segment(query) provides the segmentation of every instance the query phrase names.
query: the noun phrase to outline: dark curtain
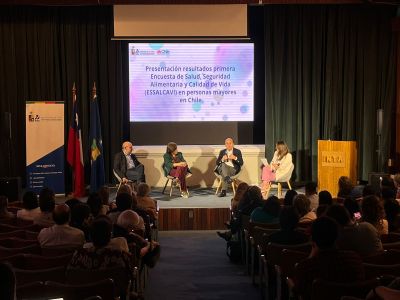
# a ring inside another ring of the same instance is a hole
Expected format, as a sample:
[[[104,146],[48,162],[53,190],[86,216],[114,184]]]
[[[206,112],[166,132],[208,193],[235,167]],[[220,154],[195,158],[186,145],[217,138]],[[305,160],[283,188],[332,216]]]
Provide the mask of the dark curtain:
[[[10,112],[12,121],[12,138],[10,143],[6,134],[2,133],[0,149],[0,176],[21,176],[25,171],[25,102],[39,100],[65,100],[65,128],[66,138],[71,119],[72,107],[72,88],[74,81],[77,89],[86,171],[90,168],[88,135],[89,131],[89,103],[93,82],[96,82],[101,117],[106,175],[106,181],[109,181],[112,170],[112,157],[120,148],[121,141],[126,134],[124,130],[128,115],[123,100],[122,47],[121,42],[111,40],[113,33],[113,16],[112,7],[2,7],[0,12],[0,110],[4,118],[4,112]],[[70,180],[70,169],[66,164],[66,178]]]
[[[266,153],[271,158],[274,144],[278,140],[285,140],[293,154],[297,180],[315,180],[317,176],[317,139],[348,140],[356,140],[358,145],[358,178],[367,179],[369,172],[382,170],[390,155],[393,124],[393,110],[395,106],[395,48],[394,37],[391,31],[391,20],[396,14],[396,7],[388,6],[332,6],[265,6],[264,11],[265,37],[265,75],[266,85],[265,132]],[[376,122],[376,110],[381,107],[384,112],[381,155],[379,162],[377,153],[378,145]]]

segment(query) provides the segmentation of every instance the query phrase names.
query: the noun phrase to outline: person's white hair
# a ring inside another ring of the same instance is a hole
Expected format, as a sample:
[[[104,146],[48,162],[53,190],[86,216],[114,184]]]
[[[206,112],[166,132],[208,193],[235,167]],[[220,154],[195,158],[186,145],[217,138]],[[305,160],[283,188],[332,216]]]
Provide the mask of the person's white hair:
[[[144,227],[144,223],[142,218],[135,212],[131,210],[124,210],[118,217],[117,221],[117,225],[129,231],[138,229],[143,231]]]

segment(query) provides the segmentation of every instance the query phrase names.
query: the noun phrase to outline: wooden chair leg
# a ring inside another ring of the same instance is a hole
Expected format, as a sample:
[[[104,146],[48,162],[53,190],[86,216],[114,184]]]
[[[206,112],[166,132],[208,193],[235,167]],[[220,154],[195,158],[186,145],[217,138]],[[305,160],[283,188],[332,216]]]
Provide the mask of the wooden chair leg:
[[[116,194],[117,193],[118,195],[118,192],[122,184],[122,181],[120,181],[118,186]]]
[[[278,184],[278,198],[281,198],[282,196],[282,186],[280,182],[278,182],[277,186]]]
[[[172,195],[172,190],[173,188],[174,180],[171,180],[170,189],[170,198]]]
[[[267,189],[265,198],[268,198],[271,188],[272,183],[270,182],[269,181],[269,185]]]
[[[232,186],[233,194],[235,197],[236,191],[236,180],[233,180],[232,182]]]
[[[287,184],[289,188],[289,190],[293,190],[292,189],[290,182],[291,181],[287,181]]]
[[[216,191],[215,195],[216,194],[217,195],[222,185],[222,179],[219,179],[219,181]]]
[[[168,177],[167,180],[165,184],[163,189],[162,194],[164,194],[166,188],[170,179]]]

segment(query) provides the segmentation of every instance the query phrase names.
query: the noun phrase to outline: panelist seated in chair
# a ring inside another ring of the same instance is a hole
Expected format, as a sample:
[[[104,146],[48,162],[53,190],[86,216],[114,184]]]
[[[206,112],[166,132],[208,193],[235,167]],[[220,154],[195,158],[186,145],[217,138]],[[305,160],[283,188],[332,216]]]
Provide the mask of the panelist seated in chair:
[[[221,181],[221,192],[217,195],[220,197],[226,197],[226,192],[227,186],[232,183],[231,177],[239,173],[244,162],[243,161],[242,154],[240,150],[234,147],[234,142],[232,138],[227,138],[225,141],[225,149],[222,149],[220,152],[216,162],[216,167],[214,171],[222,177]]]
[[[190,171],[182,153],[178,151],[177,144],[173,142],[167,144],[166,152],[163,156],[164,162],[163,166],[165,174],[173,177],[178,178],[180,186],[181,192],[181,196],[184,198],[188,198],[188,194],[186,182],[186,177],[189,172],[190,175]]]
[[[282,182],[289,181],[293,170],[292,156],[285,142],[283,141],[278,141],[276,144],[276,150],[274,154],[273,158],[269,165],[264,165],[262,169],[262,190],[263,196],[266,195],[270,186],[270,182],[276,181],[277,182]]]
[[[122,145],[122,151],[116,154],[114,160],[114,170],[117,175],[122,179],[122,183],[126,183],[130,181],[138,183],[145,182],[144,167],[138,160],[135,154],[132,153],[133,147],[132,143],[126,140]]]

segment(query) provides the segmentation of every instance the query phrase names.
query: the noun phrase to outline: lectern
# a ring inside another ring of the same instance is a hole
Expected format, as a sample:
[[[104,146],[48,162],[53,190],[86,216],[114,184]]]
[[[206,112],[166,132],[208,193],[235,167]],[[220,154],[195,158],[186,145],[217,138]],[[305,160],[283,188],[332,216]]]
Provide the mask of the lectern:
[[[357,176],[357,145],[355,141],[342,141],[318,140],[318,183],[319,191],[328,190],[332,195],[332,197],[336,197],[338,192],[338,179],[342,176],[348,176],[353,183],[356,184]]]

